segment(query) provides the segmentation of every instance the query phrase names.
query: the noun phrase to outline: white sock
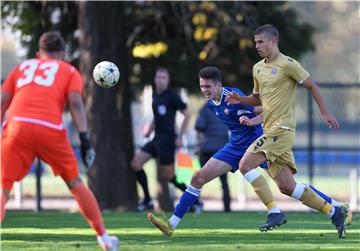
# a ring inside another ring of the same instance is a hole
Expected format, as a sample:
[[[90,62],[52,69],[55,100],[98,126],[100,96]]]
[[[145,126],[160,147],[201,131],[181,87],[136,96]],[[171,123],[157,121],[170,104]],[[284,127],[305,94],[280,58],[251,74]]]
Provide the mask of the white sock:
[[[300,200],[306,188],[306,185],[305,184],[301,184],[297,183],[295,187],[293,193],[292,191],[291,197],[293,197],[295,199]]]
[[[261,174],[258,170],[254,169],[253,169],[249,171],[244,175],[245,178],[250,184],[256,179],[260,176],[261,176]]]
[[[337,207],[341,206],[341,203],[337,202],[336,200],[332,199],[331,203],[332,205]]]
[[[111,241],[110,237],[106,231],[102,236],[97,236],[98,243],[101,245],[103,244],[107,244],[111,243]]]
[[[281,210],[280,209],[277,205],[275,206],[270,209],[268,209],[268,213],[270,214],[271,213],[281,213]]]
[[[169,220],[169,224],[172,229],[175,229],[180,222],[181,220],[182,219],[174,215],[173,214]]]
[[[332,206],[332,207],[327,215],[330,219],[334,214],[335,212],[335,206]]]

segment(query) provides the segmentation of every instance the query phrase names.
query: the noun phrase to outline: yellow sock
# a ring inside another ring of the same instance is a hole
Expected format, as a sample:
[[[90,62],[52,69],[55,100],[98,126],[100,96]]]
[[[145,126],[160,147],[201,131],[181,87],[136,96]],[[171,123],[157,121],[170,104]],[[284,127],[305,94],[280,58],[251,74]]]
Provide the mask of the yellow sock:
[[[270,213],[274,212],[280,212],[280,210],[277,206],[276,202],[274,201],[274,197],[266,180],[264,176],[259,173],[256,169],[253,169],[244,175],[244,176],[247,180],[253,187],[256,193],[260,199],[268,209]]]
[[[266,205],[267,209],[270,210],[275,207],[277,206],[275,201],[273,201],[267,204]]]
[[[322,212],[327,215],[329,214],[333,206],[330,204],[326,202],[325,206],[321,209]]]
[[[311,208],[324,213],[326,214],[329,213],[332,207],[332,205],[328,203],[322,198],[316,194],[313,190],[307,187],[306,187],[303,194],[300,199],[301,202],[305,205]]]

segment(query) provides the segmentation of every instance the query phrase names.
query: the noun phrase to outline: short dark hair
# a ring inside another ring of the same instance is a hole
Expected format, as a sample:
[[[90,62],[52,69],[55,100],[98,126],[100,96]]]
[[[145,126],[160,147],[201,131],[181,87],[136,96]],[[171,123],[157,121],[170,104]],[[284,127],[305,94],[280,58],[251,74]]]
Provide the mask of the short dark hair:
[[[266,33],[266,34],[276,38],[277,43],[279,43],[279,34],[277,29],[274,25],[268,24],[266,24],[259,27],[255,30],[254,34],[257,35],[261,34]]]
[[[170,73],[168,68],[164,67],[157,67],[156,70],[156,72],[163,71],[163,72],[167,72],[167,73],[170,77]]]
[[[222,75],[220,71],[217,67],[212,67],[208,66],[201,69],[198,74],[198,77],[203,79],[215,81],[213,82],[222,82]]]
[[[61,32],[55,31],[49,31],[42,34],[39,40],[39,48],[47,52],[61,52],[65,51],[65,42],[63,38],[60,33]]]

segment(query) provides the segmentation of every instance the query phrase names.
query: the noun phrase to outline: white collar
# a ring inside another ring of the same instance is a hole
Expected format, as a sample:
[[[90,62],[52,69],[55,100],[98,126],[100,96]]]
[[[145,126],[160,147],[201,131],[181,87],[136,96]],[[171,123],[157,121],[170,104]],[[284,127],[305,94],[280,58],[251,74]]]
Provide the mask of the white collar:
[[[213,103],[217,106],[219,106],[221,104],[224,93],[224,87],[222,87],[222,92],[221,97],[219,102],[215,101],[217,100],[212,99]]]

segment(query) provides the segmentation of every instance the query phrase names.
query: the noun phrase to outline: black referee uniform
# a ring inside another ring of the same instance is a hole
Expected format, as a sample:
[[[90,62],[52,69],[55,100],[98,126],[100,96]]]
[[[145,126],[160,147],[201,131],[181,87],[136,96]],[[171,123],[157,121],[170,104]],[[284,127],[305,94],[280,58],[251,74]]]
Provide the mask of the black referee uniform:
[[[160,94],[154,93],[153,96],[152,107],[154,116],[155,134],[154,139],[145,145],[142,150],[152,155],[152,157],[158,157],[161,165],[168,165],[174,163],[175,159],[175,152],[176,148],[175,141],[176,140],[175,123],[176,112],[179,110],[184,110],[188,106],[182,100],[178,94],[172,89],[168,88]]]

